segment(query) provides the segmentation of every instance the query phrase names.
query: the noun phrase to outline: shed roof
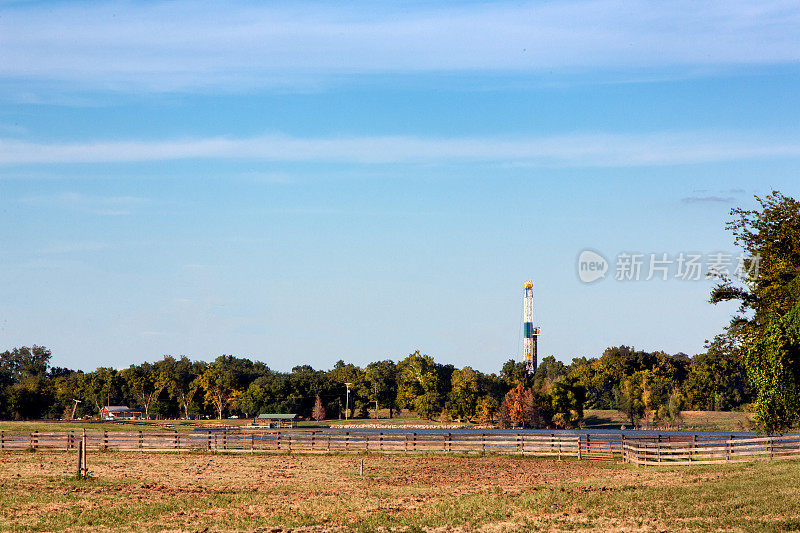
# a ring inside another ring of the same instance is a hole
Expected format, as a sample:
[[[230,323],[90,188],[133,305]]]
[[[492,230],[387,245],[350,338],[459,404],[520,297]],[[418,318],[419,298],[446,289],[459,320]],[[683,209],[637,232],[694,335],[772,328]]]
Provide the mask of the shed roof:
[[[127,406],[106,406],[102,409],[108,412],[140,412],[140,410],[138,409],[134,409]]]
[[[276,414],[259,414],[257,418],[260,419],[292,419],[296,418],[297,414]]]

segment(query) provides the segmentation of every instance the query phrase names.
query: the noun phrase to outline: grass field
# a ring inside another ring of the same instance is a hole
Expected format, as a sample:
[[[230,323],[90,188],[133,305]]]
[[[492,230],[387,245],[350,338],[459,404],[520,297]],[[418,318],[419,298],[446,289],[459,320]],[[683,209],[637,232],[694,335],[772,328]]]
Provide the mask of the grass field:
[[[683,429],[699,431],[753,431],[753,414],[748,412],[726,411],[682,411],[681,420],[678,425]],[[630,423],[621,412],[614,410],[585,410],[583,423],[587,428],[604,429],[618,429],[623,425],[630,428]]]
[[[95,453],[89,455],[90,480],[74,480],[75,454],[63,452],[7,452],[0,454],[0,529],[30,531],[82,530],[225,531],[336,531],[388,529],[402,531],[436,530],[441,531],[587,530],[757,530],[774,531],[800,529],[800,461],[785,461],[706,467],[638,468],[626,465],[597,465],[584,462],[496,456],[254,455]],[[359,461],[364,460],[364,476],[359,475]]]

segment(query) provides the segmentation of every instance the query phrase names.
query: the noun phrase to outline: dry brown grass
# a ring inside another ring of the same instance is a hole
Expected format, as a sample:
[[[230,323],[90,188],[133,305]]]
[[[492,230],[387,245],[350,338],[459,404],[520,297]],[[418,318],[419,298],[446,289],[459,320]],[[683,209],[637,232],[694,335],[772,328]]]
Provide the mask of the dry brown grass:
[[[374,530],[380,528],[407,530],[481,530],[556,529],[649,530],[729,527],[739,522],[768,529],[791,524],[786,508],[800,509],[800,498],[794,490],[794,480],[800,471],[800,462],[766,463],[733,467],[652,469],[509,457],[305,455],[178,455],[118,452],[89,454],[91,481],[69,479],[75,469],[75,454],[62,452],[6,453],[0,455],[0,526],[5,530],[172,530],[176,531],[255,530]],[[780,500],[768,506],[759,498],[763,476],[771,476],[775,490],[785,492]],[[364,476],[359,476],[359,462],[364,459]],[[725,496],[729,490],[738,492],[738,499]],[[731,501],[740,502],[740,509],[731,508]]]

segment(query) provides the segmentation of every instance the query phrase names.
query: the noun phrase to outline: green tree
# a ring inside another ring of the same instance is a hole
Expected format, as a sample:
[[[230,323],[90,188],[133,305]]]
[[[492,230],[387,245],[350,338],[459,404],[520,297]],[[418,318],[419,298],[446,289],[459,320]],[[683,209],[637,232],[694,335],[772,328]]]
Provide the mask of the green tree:
[[[746,360],[747,370],[756,392],[755,417],[758,424],[766,432],[784,431],[800,424],[800,303],[792,311],[777,320],[773,320],[753,346],[748,348]]]
[[[125,382],[133,393],[136,399],[144,409],[146,419],[150,419],[150,406],[156,400],[163,389],[167,386],[166,377],[158,371],[157,366],[147,362],[137,365],[130,365],[130,367],[120,372],[120,376]]]
[[[797,424],[800,406],[795,402],[800,384],[794,369],[796,364],[793,335],[795,318],[793,314],[800,300],[800,202],[776,191],[763,198],[755,197],[760,206],[754,210],[735,209],[730,212],[734,219],[725,226],[733,233],[735,243],[742,248],[746,258],[738,272],[743,279],[739,282],[731,276],[719,275],[720,280],[711,293],[710,302],[739,301],[739,308],[725,332],[732,344],[743,356],[744,365],[755,394],[755,411],[762,430],[771,431]],[[772,367],[763,367],[766,362]]]
[[[340,406],[344,405],[344,394],[345,389],[344,382],[348,382],[344,376],[339,376],[345,379],[343,383],[334,382],[326,372],[314,369],[308,365],[301,365],[293,368],[286,382],[288,395],[280,399],[281,409],[307,416],[311,414],[316,395],[320,395],[324,403],[328,400],[326,407],[328,413],[342,413]]]
[[[75,407],[75,416],[80,417],[84,415],[84,408],[83,403],[75,404],[74,399],[82,399],[81,386],[82,372],[68,372],[52,378],[54,397],[54,403],[51,409],[51,416],[55,418],[60,417],[68,420],[73,414],[73,407]]]
[[[586,389],[578,381],[577,377],[571,377],[561,376],[554,381],[550,389],[550,394],[552,399],[553,417],[553,422],[558,426],[564,428],[572,427],[574,423],[583,418],[583,409],[586,393]]]
[[[778,319],[793,309],[798,299],[795,280],[800,268],[800,202],[776,191],[763,198],[755,197],[759,205],[758,209],[749,210],[737,208],[730,211],[734,219],[727,223],[726,228],[734,235],[734,243],[742,248],[745,256],[744,263],[737,273],[743,279],[739,280],[723,273],[718,276],[720,281],[711,292],[711,302],[738,301],[740,305],[738,314],[733,317],[728,333],[737,336],[739,341],[752,346],[757,335],[773,320]]]
[[[45,376],[52,356],[50,350],[42,346],[33,345],[31,348],[25,347],[16,348],[0,353],[0,368],[4,368],[10,373],[12,380],[17,380],[31,376]]]
[[[249,383],[253,368],[252,362],[229,355],[223,355],[216,358],[203,373],[199,382],[205,392],[205,402],[215,408],[218,419],[222,419],[223,411],[227,408],[234,408],[238,406],[238,396],[245,391]]]
[[[0,400],[4,400],[0,406],[0,414],[18,419],[40,418],[51,409],[54,398],[54,391],[51,383],[47,375],[51,353],[46,347],[34,345],[30,348],[26,347],[16,348],[0,353],[0,387]]]
[[[533,375],[533,383],[532,388],[535,390],[549,390],[553,383],[559,378],[567,374],[567,368],[563,363],[557,360],[552,355],[543,358],[539,363]]]
[[[393,361],[389,360],[385,360],[371,363],[365,368],[365,375],[366,387],[371,393],[370,399],[376,402],[376,409],[381,406],[389,409],[389,417],[392,418],[397,406],[397,367]]]
[[[470,419],[475,418],[481,391],[480,388],[480,373],[468,366],[456,371],[452,372],[451,381],[450,404],[454,415],[460,419],[463,418]]]
[[[346,363],[342,360],[338,360],[335,364],[332,370],[328,372],[328,379],[330,383],[336,390],[345,392],[343,398],[350,403],[345,407],[349,409],[348,418],[352,418],[354,409],[363,415],[367,410],[371,393],[365,379],[365,374],[364,370],[353,364]],[[346,383],[351,383],[349,398],[348,401],[346,392],[347,388]]]
[[[632,426],[635,426],[639,424],[645,412],[646,406],[643,396],[642,381],[641,375],[635,375],[627,378],[614,388],[615,403],[618,410],[625,414]]]
[[[490,424],[494,423],[495,417],[499,409],[498,401],[490,395],[486,395],[481,398],[478,404],[477,415],[478,421],[482,424]]]
[[[49,410],[54,400],[54,392],[51,381],[40,375],[26,375],[8,388],[7,395],[8,405],[14,419],[33,419],[42,418]]]
[[[83,375],[80,381],[80,387],[81,395],[85,401],[89,402],[96,408],[96,412],[99,414],[103,406],[110,402],[111,396],[119,392],[122,384],[122,381],[117,370],[109,367],[99,367],[94,371]]]
[[[506,390],[510,390],[520,383],[524,387],[529,387],[532,383],[532,376],[528,371],[525,363],[512,360],[508,360],[502,367],[500,374],[500,379],[506,384]]]
[[[197,392],[201,387],[200,378],[207,368],[207,364],[201,361],[193,362],[187,357],[183,355],[178,359],[166,354],[163,360],[159,362],[158,369],[160,380],[164,385],[168,394],[177,401],[184,413],[186,420],[190,418],[189,409]]]
[[[398,364],[398,403],[400,407],[415,410],[418,415],[431,420],[442,411],[443,404],[440,392],[439,374],[433,358],[428,355],[416,351],[410,354]]]
[[[717,411],[718,410],[729,410],[751,401],[750,387],[741,353],[732,343],[730,337],[719,334],[712,342],[707,344],[705,352],[692,358],[687,376],[681,385],[689,409]]]

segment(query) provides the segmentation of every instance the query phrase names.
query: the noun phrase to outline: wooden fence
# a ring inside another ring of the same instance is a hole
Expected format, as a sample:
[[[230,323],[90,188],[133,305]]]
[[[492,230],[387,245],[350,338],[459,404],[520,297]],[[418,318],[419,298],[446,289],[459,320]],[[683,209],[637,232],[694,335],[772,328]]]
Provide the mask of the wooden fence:
[[[497,453],[562,457],[579,457],[582,453],[579,436],[572,434],[506,434],[359,432],[293,430],[287,431],[245,431],[247,430],[193,433],[164,432],[86,432],[88,450],[148,451],[171,452],[204,451],[238,453],[281,452],[318,453],[358,453],[362,452],[418,454],[423,453]],[[83,432],[27,432],[1,431],[0,436],[0,450],[72,450],[76,448]]]
[[[626,439],[622,445],[622,456],[624,462],[640,465],[669,465],[714,464],[729,462],[741,462],[759,460],[771,460],[800,458],[800,435],[787,436],[755,437],[738,437],[698,440],[696,436],[683,441],[663,442],[646,441],[637,439]]]
[[[560,459],[569,457],[597,461],[613,461],[620,457],[627,463],[642,465],[677,465],[748,461],[766,459],[800,458],[800,435],[779,437],[738,437],[731,435],[639,435],[627,438],[621,434],[531,433],[505,434],[501,433],[379,432],[326,430],[238,430],[185,432],[118,431],[85,431],[88,450],[150,451],[167,452],[276,453],[359,453],[364,452],[413,454],[436,453],[491,453],[546,456]],[[0,450],[75,450],[84,432],[80,431],[25,432],[15,431],[0,431]]]

